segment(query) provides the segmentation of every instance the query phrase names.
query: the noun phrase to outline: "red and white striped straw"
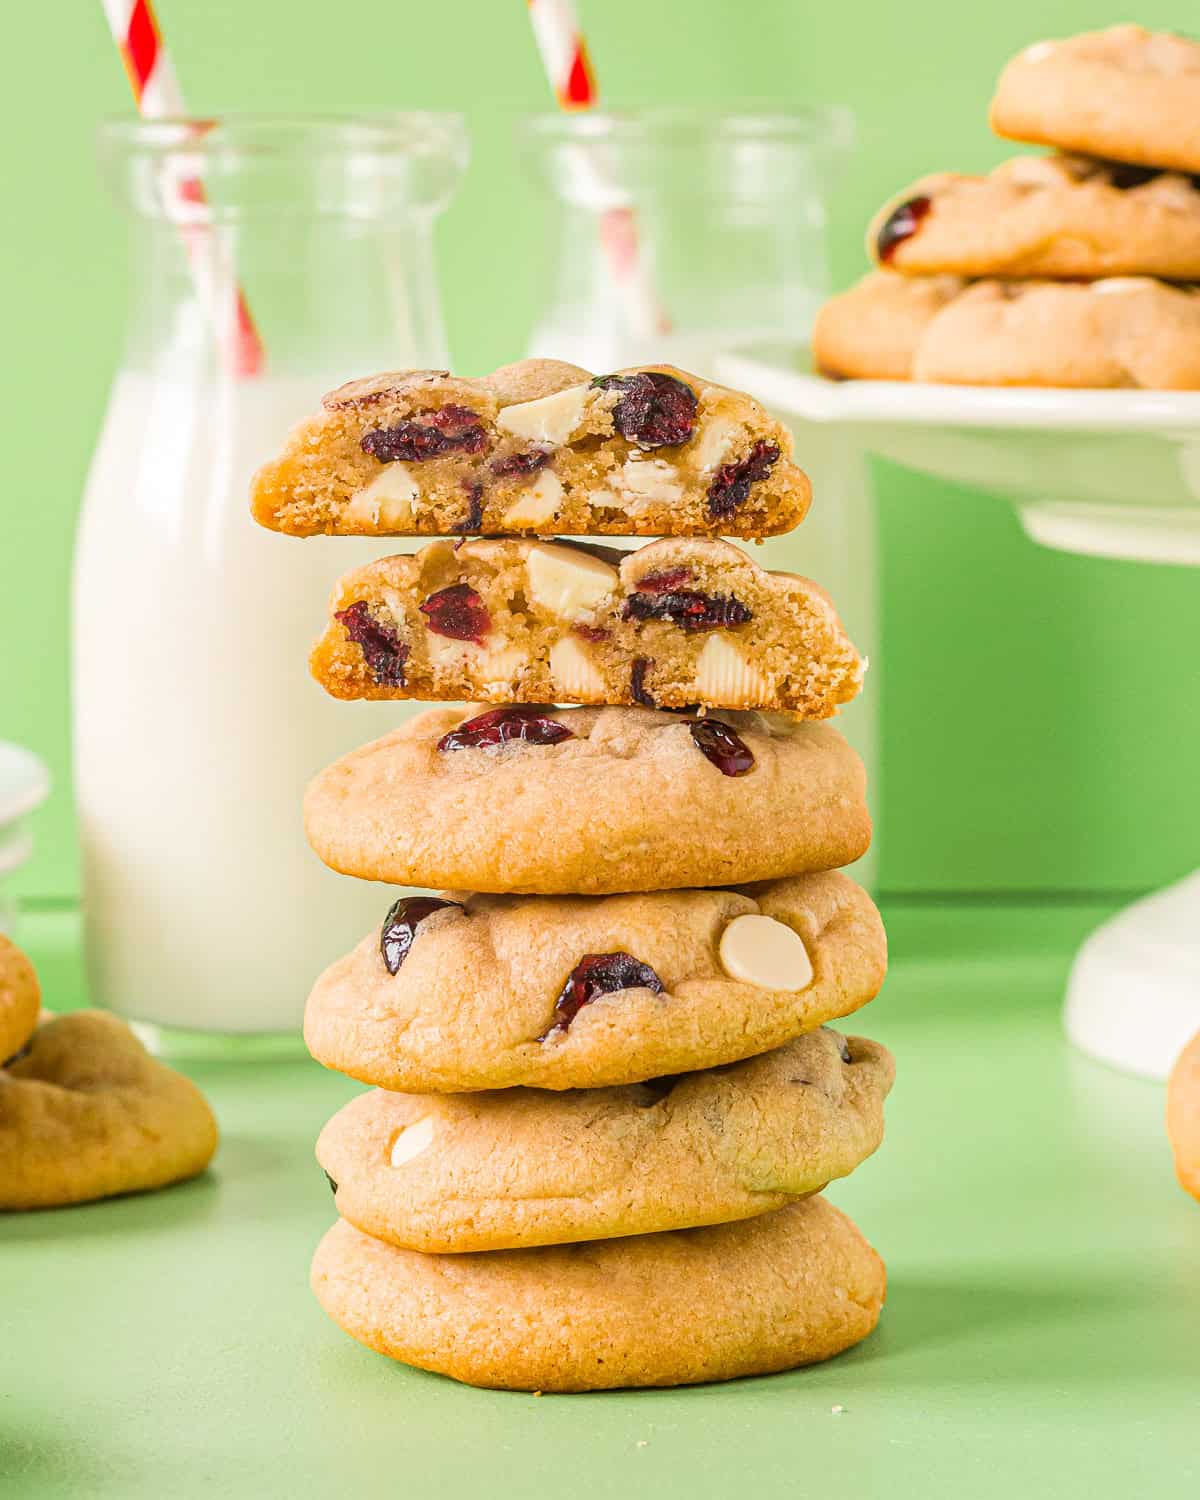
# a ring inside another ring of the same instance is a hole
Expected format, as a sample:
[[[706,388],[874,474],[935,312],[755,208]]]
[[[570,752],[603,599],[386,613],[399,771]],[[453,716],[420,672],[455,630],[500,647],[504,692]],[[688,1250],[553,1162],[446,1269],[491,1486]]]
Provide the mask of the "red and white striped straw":
[[[263,343],[231,263],[212,239],[209,223],[196,213],[208,202],[202,180],[189,175],[168,182],[169,208],[175,211],[198,293],[211,319],[227,366],[237,377],[252,377],[261,373],[266,359]],[[150,0],[101,0],[113,37],[124,64],[139,113],[145,118],[186,117],[185,101]]]
[[[573,0],[527,0],[528,14],[546,73],[560,107],[566,111],[589,110],[599,105],[599,89]],[[636,215],[631,205],[619,205],[603,211],[600,223],[601,243],[615,283],[623,299],[633,333],[642,337],[670,332],[671,325],[655,293],[640,243]]]

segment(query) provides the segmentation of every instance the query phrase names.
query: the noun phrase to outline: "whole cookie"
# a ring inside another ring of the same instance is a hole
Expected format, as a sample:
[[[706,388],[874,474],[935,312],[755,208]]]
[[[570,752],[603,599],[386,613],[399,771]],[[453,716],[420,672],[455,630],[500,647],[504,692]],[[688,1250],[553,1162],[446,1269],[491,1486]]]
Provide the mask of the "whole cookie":
[[[331,1319],[361,1343],[392,1358],[481,1387],[554,1392],[690,1384],[781,1371],[832,1357],[865,1338],[877,1324],[885,1293],[885,1266],[850,1220],[818,1196],[742,1223],[584,1244],[453,1256],[427,1255],[385,1244],[339,1220],[315,1252],[312,1288]]]
[[[1133,275],[1178,280],[1200,280],[1200,190],[1189,176],[1072,155],[1022,156],[1004,163],[984,177],[941,172],[914,182],[879,212],[868,230],[867,251],[881,264],[908,275],[952,274],[965,277],[1086,278]]]
[[[0,933],[0,1068],[22,1050],[36,1027],[40,1010],[40,989],[35,971],[27,956],[4,935]]]
[[[1182,1187],[1193,1196],[1200,1200],[1200,1032],[1183,1050],[1172,1072],[1168,1087],[1167,1120],[1168,1133],[1174,1151],[1177,1176]]]
[[[575,1090],[553,1095],[521,1088],[462,1095],[409,1095],[373,1090],[354,1099],[327,1124],[317,1144],[317,1159],[336,1188],[337,1211],[363,1232],[411,1250],[451,1253],[510,1249],[632,1235],[734,1221],[775,1210],[854,1170],[881,1143],[884,1102],[894,1075],[891,1055],[873,1042],[820,1029],[769,1053],[729,1066],[622,1088]]]
[[[999,135],[1120,161],[1200,174],[1200,44],[1189,38],[1126,24],[1061,40],[1039,42],[1021,52],[1002,72],[991,107],[990,124]]]
[[[207,1103],[193,1083],[150,1057],[126,1025],[113,1016],[97,1011],[80,1011],[50,1021],[36,1029],[27,1054],[0,1073],[0,1210],[47,1208],[157,1188],[194,1176],[205,1168],[217,1147],[217,1127]]]
[[[305,1041],[315,1058],[329,1067],[389,1090],[445,1093],[524,1086],[558,1090],[626,1084],[735,1061],[777,1047],[829,1020],[849,1014],[875,997],[886,973],[886,942],[880,918],[866,893],[840,872],[828,872],[731,890],[687,890],[603,897],[496,897],[450,893],[448,898],[402,897],[381,927],[319,978],[305,1010]]]
[[[473,707],[432,709],[318,774],[304,799],[309,844],[338,872],[399,884],[503,892],[594,894],[742,883],[848,865],[865,851],[871,837],[862,764],[833,727],[766,714],[728,712],[697,718],[640,708],[558,708],[499,723]]]

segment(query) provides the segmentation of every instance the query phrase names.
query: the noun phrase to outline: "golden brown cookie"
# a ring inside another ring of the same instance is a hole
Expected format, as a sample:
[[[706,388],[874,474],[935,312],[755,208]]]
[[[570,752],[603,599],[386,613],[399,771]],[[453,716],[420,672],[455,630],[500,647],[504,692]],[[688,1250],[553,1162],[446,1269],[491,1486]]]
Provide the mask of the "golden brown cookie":
[[[261,469],[253,481],[252,511],[262,525],[293,534],[449,536],[456,534],[763,536],[788,531],[802,520],[812,495],[807,477],[792,461],[792,436],[752,398],[668,365],[639,366],[600,377],[560,361],[533,359],[507,366],[481,379],[463,379],[441,371],[400,371],[355,381],[325,396],[322,412],[294,429],[280,458]]]
[[[991,105],[990,124],[1001,136],[1119,161],[1200,174],[1200,44],[1191,38],[1124,23],[1101,31],[1033,44],[1008,63],[1001,76]]]
[[[100,1011],[79,1011],[49,1021],[35,1030],[28,1054],[0,1073],[0,1210],[47,1208],[162,1187],[193,1176],[205,1169],[217,1146],[217,1127],[208,1104],[192,1082],[150,1057],[123,1021]]]
[[[25,954],[4,935],[0,933],[0,1068],[23,1049],[36,1027],[40,1009],[40,988],[33,966]]]
[[[1172,1072],[1168,1087],[1167,1127],[1175,1157],[1176,1172],[1181,1186],[1195,1198],[1200,1199],[1200,1032],[1184,1049]]]
[[[878,992],[886,971],[886,939],[878,914],[866,893],[838,871],[730,890],[685,890],[603,897],[493,897],[451,892],[449,898],[403,897],[382,926],[319,978],[306,1008],[305,1041],[319,1062],[363,1081],[402,1092],[451,1092],[524,1086],[560,1090],[630,1083],[729,1062],[771,1049],[868,1003]]]
[[[523,720],[518,709],[497,710],[480,723],[476,707],[431,709],[318,774],[305,797],[306,836],[319,857],[339,872],[398,884],[479,891],[588,894],[734,884],[848,865],[866,850],[870,837],[863,769],[858,758],[832,726],[776,716],[731,711],[699,719],[635,708],[556,708]]]
[[[329,1316],[356,1340],[392,1358],[482,1387],[553,1392],[688,1384],[775,1372],[830,1358],[865,1338],[878,1322],[885,1291],[885,1266],[850,1220],[819,1196],[745,1222],[576,1245],[448,1256],[427,1255],[385,1244],[339,1220],[315,1252],[312,1288]]]
[[[327,1124],[317,1144],[317,1158],[335,1188],[338,1212],[363,1232],[406,1248],[428,1252],[462,1253],[602,1239],[736,1221],[777,1209],[853,1171],[881,1143],[884,1101],[893,1079],[892,1056],[878,1044],[821,1029],[761,1056],[725,1067],[619,1088],[573,1090],[553,1095],[524,1087],[449,1096],[369,1091],[349,1103]]]
[[[914,277],[887,271],[872,271],[846,291],[830,298],[819,308],[813,329],[813,357],[818,372],[834,379],[911,380],[915,353],[924,334],[939,312],[961,292],[966,284],[962,278],[951,276]]]
[[[830,717],[861,688],[863,667],[827,595],[807,578],[764,570],[740,549],[721,540],[668,538],[627,553],[602,547],[512,539],[433,543],[414,555],[387,557],[345,575],[332,593],[329,624],[311,656],[313,674],[330,693],[341,698],[475,700],[506,704],[585,703],[776,710],[816,719]]]
[[[1177,280],[1200,280],[1200,190],[1188,175],[1071,155],[1025,156],[1008,160],[985,177],[939,172],[913,183],[880,210],[867,231],[867,249],[877,263],[907,275],[1026,278],[1093,278],[1132,275]]]

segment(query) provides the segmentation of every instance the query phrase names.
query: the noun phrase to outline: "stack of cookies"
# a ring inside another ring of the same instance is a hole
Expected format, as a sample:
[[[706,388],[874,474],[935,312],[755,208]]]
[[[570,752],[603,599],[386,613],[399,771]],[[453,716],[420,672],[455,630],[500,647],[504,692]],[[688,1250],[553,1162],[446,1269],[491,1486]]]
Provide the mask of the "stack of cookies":
[[[526,361],[479,380],[417,370],[358,381],[333,392],[254,481],[254,515],[279,532],[438,537],[413,555],[387,557],[342,578],[311,662],[318,681],[340,698],[476,700],[425,712],[319,774],[305,801],[307,838],[324,862],[349,876],[441,891],[400,896],[374,931],[319,979],[307,1007],[305,1040],[319,1062],[373,1086],[328,1122],[317,1147],[341,1216],[316,1253],[312,1284],[326,1311],[354,1338],[391,1357],[478,1385],[540,1391],[679,1384],[786,1369],[837,1354],[872,1331],[884,1297],[884,1267],[852,1223],[817,1194],[878,1146],[893,1063],[882,1046],[826,1028],[874,998],[887,968],[884,932],[871,899],[841,872],[870,842],[861,763],[826,720],[861,687],[862,664],[827,597],[807,579],[765,571],[720,534],[755,538],[791,529],[810,503],[787,433],[752,399],[664,365],[600,376],[554,361]],[[630,551],[551,539],[571,535],[670,535]]]
[[[1200,42],[1123,24],[1104,31],[1032,45],[1004,68],[991,108],[991,125],[1002,137],[1055,147],[1055,154],[1015,156],[984,177],[941,172],[913,183],[880,211],[869,228],[867,247],[878,269],[821,309],[813,334],[817,367],[828,376],[1007,386],[1200,388],[1200,261]]]

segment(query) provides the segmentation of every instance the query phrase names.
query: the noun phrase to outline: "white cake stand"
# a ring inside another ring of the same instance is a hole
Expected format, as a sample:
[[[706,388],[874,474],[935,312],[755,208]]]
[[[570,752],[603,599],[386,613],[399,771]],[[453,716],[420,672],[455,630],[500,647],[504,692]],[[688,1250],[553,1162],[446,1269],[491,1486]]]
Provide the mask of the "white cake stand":
[[[919,471],[1002,495],[1014,504],[1027,533],[1041,545],[1094,556],[1200,566],[1200,393],[991,389],[867,381],[837,383],[758,357],[726,356],[717,377],[752,392],[790,421],[841,429],[856,447]],[[1066,996],[1065,1025],[1071,1039],[1082,1051],[1129,1072],[1163,1079],[1184,1043],[1200,1028],[1200,876],[1200,871],[1126,909],[1091,934],[1075,958]]]

